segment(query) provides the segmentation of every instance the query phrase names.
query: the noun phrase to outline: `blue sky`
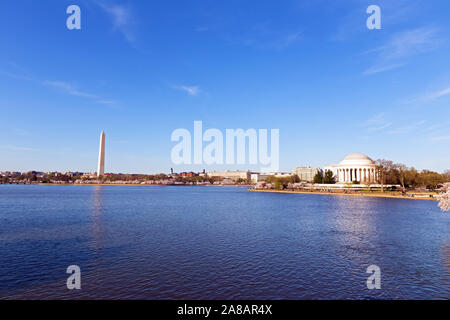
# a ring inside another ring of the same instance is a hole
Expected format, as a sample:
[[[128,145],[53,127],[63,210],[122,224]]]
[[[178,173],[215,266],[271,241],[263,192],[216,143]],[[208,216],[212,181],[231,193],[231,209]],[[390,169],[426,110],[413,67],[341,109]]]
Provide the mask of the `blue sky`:
[[[337,162],[349,153],[362,152],[375,159],[384,158],[418,168],[442,171],[450,168],[450,2],[417,0],[273,1],[228,0],[156,1],[19,0],[3,2],[0,12],[0,107],[3,122],[0,128],[0,170],[65,170],[92,172],[96,170],[99,134],[104,129],[107,135],[106,172],[166,173],[172,166],[177,170],[222,169],[223,167],[173,166],[169,155],[174,144],[169,136],[177,128],[193,129],[193,120],[202,120],[204,128],[280,129],[280,170],[287,171],[299,165],[321,166]],[[82,30],[66,29],[66,8],[73,3],[81,7]],[[366,8],[372,4],[381,6],[382,30],[368,30]],[[227,166],[231,169],[253,169],[247,166]]]

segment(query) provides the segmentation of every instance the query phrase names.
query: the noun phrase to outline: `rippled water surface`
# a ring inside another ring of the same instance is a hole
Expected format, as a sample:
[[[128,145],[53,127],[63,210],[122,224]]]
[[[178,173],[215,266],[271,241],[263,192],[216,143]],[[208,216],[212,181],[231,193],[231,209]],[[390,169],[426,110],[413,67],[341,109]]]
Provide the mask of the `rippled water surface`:
[[[246,188],[223,187],[47,186],[17,186],[1,185],[0,190],[0,298],[76,299],[80,298],[127,299],[363,299],[370,298],[397,299],[448,299],[450,295],[450,273],[449,214],[442,213],[435,202],[319,195],[279,194],[249,192]],[[66,268],[70,265],[80,265],[82,276],[82,291],[69,291],[66,287]],[[382,290],[368,290],[366,286],[366,268],[373,263],[381,268]]]

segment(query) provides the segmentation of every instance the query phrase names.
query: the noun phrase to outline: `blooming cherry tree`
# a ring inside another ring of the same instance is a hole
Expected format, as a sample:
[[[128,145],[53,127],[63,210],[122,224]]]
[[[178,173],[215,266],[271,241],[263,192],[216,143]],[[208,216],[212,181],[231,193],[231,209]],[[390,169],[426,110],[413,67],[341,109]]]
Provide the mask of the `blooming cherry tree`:
[[[445,193],[441,196],[439,198],[439,207],[444,211],[450,211],[450,183],[446,183],[443,188]]]

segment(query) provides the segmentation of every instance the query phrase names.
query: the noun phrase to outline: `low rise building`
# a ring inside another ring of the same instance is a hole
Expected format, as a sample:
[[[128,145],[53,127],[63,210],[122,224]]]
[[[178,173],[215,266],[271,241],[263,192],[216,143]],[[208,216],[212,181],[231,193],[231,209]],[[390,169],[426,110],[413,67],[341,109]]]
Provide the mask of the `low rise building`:
[[[319,168],[307,167],[297,167],[291,171],[292,175],[297,175],[300,179],[302,181],[311,182],[314,180],[314,176],[319,172],[321,172],[321,169]]]
[[[208,172],[208,176],[213,178],[216,177],[237,181],[240,179],[242,179],[250,181],[251,179],[252,172],[248,171],[226,171],[222,172]]]
[[[293,174],[285,172],[272,172],[270,173],[253,173],[251,176],[251,180],[254,184],[255,183],[262,181],[265,181],[266,178],[270,176],[273,176],[277,178],[282,178],[289,177]]]

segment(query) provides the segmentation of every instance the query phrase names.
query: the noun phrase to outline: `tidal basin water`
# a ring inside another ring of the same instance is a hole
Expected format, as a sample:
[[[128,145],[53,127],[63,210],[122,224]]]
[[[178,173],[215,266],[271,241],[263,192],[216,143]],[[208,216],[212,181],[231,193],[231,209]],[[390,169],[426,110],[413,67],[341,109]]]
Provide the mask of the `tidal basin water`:
[[[250,192],[246,188],[226,187],[54,186],[30,186],[0,185],[0,299],[381,299],[450,299],[450,247],[449,238],[450,214],[439,211],[437,202],[320,195],[280,194]],[[81,290],[69,291],[66,287],[68,265],[78,265],[81,269]],[[368,290],[366,285],[368,265],[381,267],[381,290]]]

